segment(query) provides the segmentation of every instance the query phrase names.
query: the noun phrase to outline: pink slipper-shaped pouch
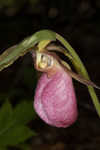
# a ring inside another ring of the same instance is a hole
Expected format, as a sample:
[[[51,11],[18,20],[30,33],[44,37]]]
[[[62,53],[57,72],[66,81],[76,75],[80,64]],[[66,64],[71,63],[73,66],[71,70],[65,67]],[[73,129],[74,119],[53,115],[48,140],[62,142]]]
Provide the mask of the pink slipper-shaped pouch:
[[[65,72],[63,68],[59,68],[56,73],[49,78],[48,77],[46,73],[43,73],[38,82],[35,94],[34,103],[34,107],[37,113],[40,117],[42,119],[48,124],[57,127],[64,127],[64,128],[69,126],[75,122],[77,118],[77,105],[75,93],[73,86],[72,79],[70,75]]]

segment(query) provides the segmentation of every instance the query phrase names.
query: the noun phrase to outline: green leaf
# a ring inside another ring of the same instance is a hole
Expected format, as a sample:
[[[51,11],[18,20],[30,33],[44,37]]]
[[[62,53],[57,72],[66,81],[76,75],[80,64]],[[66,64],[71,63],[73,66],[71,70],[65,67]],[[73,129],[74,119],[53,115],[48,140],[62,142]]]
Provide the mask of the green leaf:
[[[5,104],[4,103],[0,111],[0,134],[3,130],[3,129],[7,128],[7,127],[10,123],[12,119],[12,109],[11,105],[7,100]]]
[[[31,36],[23,40],[23,41],[16,45],[8,49],[2,54],[0,56],[0,71],[9,66],[21,56],[24,56],[25,54],[33,49],[34,51],[34,48],[35,44],[36,44],[41,41],[45,40],[49,40],[51,41],[56,40],[56,34],[54,32],[47,30],[43,30],[38,32],[37,32]]]
[[[33,110],[32,102],[25,102],[25,101],[20,104],[17,105],[14,110],[12,109],[11,105],[8,101],[1,107],[0,114],[0,146],[7,146],[11,145],[10,146],[18,144],[21,142],[23,142],[27,139],[30,138],[30,137],[35,135],[36,134],[32,131],[26,126],[24,125],[27,123],[31,120],[34,119],[35,114]]]
[[[13,115],[15,119],[14,119],[17,125],[18,124],[25,124],[29,122],[31,120],[35,119],[35,112],[33,108],[33,102],[31,101],[27,101],[29,102],[23,101],[25,102],[22,102],[16,106],[16,107],[13,113],[15,115]]]
[[[30,138],[30,137],[35,135],[34,132],[31,131],[28,127],[22,126],[14,126],[10,129],[12,130],[8,130],[1,136],[0,137],[0,146],[6,146],[10,145],[13,146],[20,143],[25,141],[26,139]]]
[[[76,52],[75,51],[72,47],[61,35],[57,34],[56,33],[56,38],[65,46],[70,54],[73,58],[74,59],[71,59],[72,62],[75,67],[75,68],[79,74],[80,74],[87,79],[90,80],[88,73],[83,63]],[[100,118],[100,104],[97,96],[93,87],[91,86],[87,86],[88,88],[88,90],[92,99],[94,105],[99,116]]]

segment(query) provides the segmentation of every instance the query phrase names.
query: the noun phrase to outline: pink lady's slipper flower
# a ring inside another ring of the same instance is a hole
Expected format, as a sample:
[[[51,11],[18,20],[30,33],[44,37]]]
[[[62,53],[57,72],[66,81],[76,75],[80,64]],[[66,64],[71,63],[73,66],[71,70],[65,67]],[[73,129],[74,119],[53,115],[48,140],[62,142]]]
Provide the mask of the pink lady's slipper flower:
[[[35,65],[36,69],[41,71],[44,72],[40,78],[38,82],[35,94],[34,103],[34,107],[37,113],[40,117],[43,120],[48,124],[53,126],[60,127],[67,127],[74,123],[77,118],[77,106],[75,92],[74,90],[71,76],[69,75],[57,61],[53,56],[48,55],[44,53],[39,53],[39,51],[36,55],[36,63]]]

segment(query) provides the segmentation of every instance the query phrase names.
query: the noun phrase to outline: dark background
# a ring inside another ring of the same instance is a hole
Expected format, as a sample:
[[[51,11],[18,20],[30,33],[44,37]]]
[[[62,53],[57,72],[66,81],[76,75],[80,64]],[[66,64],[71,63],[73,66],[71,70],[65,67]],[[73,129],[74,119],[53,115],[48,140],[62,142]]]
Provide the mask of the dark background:
[[[39,30],[46,29],[51,29],[65,37],[76,51],[84,63],[90,75],[92,81],[93,81],[100,86],[100,0],[19,0],[0,0],[0,54],[7,48],[19,42],[28,36]],[[62,150],[66,149],[71,150],[100,150],[100,121],[97,115],[86,87],[75,81],[74,81],[77,98],[79,111],[79,115],[78,119],[75,124],[70,127],[66,129],[58,129],[47,125],[41,120],[37,117],[32,128],[37,131],[38,135],[32,139],[32,145],[33,149],[40,150],[50,150]],[[2,102],[8,96],[13,104],[17,103],[23,99],[32,99],[34,96],[34,89],[35,89],[38,76],[36,71],[34,69],[33,63],[30,54],[28,54],[16,61],[13,65],[6,69],[0,72],[0,101]],[[100,99],[100,90],[95,90]]]

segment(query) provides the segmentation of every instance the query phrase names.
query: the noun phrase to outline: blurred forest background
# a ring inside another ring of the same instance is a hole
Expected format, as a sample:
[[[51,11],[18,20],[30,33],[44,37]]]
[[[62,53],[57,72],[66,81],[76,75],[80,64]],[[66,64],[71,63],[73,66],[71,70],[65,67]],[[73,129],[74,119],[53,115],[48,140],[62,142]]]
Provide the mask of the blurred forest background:
[[[83,61],[90,75],[92,81],[93,81],[100,86],[100,27],[100,0],[18,0],[0,0],[0,54],[7,48],[19,42],[28,36],[34,33],[39,30],[46,29],[51,29],[65,37],[79,55]],[[75,81],[74,82],[76,92],[79,111],[79,115],[78,119],[75,124],[68,128],[64,129],[56,128],[46,125],[35,113],[30,118],[29,122],[26,121],[28,127],[37,134],[34,136],[29,136],[30,138],[24,142],[16,144],[5,144],[9,147],[7,148],[13,150],[21,149],[30,150],[32,149],[39,150],[100,150],[100,120],[97,115],[86,87]],[[1,108],[6,106],[8,108],[7,100],[9,100],[10,106],[11,104],[14,110],[18,104],[22,104],[21,105],[24,110],[23,103],[28,105],[30,101],[30,104],[34,99],[34,92],[36,85],[38,77],[38,73],[34,69],[33,62],[30,54],[26,54],[23,58],[18,59],[14,64],[1,72],[0,73],[0,102]],[[99,98],[100,98],[100,90],[95,90]],[[5,113],[5,118],[7,118],[9,114]],[[23,114],[22,118],[24,118],[26,114]],[[0,150],[5,150],[4,146]],[[0,128],[2,123],[0,121]],[[27,106],[24,107],[28,110]],[[19,112],[19,118],[20,114],[22,112]],[[35,111],[32,109],[33,113]],[[9,132],[11,131],[9,127]]]

